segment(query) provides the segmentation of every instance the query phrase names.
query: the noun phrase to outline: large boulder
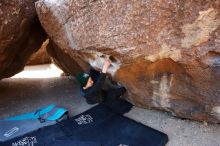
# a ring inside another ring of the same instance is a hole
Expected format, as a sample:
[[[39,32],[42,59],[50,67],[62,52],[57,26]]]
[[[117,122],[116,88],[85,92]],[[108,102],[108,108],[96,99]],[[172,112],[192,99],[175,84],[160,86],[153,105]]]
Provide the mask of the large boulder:
[[[47,36],[40,24],[38,19],[34,5],[35,0],[1,0],[0,3],[0,79],[5,77],[9,77],[17,73],[22,70],[31,54],[39,49],[46,37]]]
[[[78,59],[86,62],[97,69],[101,69],[105,57],[110,57],[113,63],[108,72],[116,80],[122,84],[127,88],[128,92],[127,100],[138,106],[146,108],[154,108],[171,112],[174,116],[209,122],[220,123],[220,0],[209,0],[197,1],[187,0],[183,1],[169,0],[146,0],[138,1],[116,0],[104,0],[100,1],[94,0],[64,0],[60,1],[48,0],[39,0],[36,4],[36,8],[41,24],[55,44],[59,47],[60,51],[72,56],[72,60],[77,61]],[[57,59],[60,63],[65,60]],[[59,58],[64,58],[61,53]]]

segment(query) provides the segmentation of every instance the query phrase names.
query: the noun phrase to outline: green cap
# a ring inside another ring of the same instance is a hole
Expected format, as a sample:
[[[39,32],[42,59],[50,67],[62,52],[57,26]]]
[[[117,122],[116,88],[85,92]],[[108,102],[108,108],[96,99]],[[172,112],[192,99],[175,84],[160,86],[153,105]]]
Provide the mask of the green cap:
[[[87,82],[89,78],[89,75],[85,73],[78,73],[80,74],[76,75],[76,79],[78,80],[82,87],[86,86]]]

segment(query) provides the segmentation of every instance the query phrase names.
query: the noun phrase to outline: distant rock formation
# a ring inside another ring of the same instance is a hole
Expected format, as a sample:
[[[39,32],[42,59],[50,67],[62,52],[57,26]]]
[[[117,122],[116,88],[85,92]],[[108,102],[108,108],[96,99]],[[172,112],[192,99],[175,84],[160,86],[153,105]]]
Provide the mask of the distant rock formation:
[[[47,52],[47,46],[49,42],[49,39],[47,39],[42,45],[38,51],[31,55],[31,56],[28,61],[26,65],[33,65],[46,64],[51,63],[51,61],[50,57]]]

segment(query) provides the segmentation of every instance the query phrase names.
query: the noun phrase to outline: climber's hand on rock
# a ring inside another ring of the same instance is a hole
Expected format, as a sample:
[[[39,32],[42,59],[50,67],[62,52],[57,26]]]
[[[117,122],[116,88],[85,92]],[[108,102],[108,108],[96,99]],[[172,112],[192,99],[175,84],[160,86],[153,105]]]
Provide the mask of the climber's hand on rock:
[[[106,73],[109,67],[112,63],[110,59],[105,59],[105,60],[102,71],[104,73]]]

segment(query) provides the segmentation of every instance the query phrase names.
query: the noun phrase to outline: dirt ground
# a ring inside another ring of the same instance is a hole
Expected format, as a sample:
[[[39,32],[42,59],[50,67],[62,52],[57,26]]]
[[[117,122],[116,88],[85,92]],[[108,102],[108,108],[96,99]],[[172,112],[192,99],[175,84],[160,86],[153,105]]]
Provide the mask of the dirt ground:
[[[14,78],[4,79],[0,81],[0,119],[6,118],[10,116],[13,116],[27,112],[33,111],[40,107],[53,103],[66,107],[70,111],[70,115],[74,116],[92,107],[92,106],[87,104],[84,99],[79,94],[79,85],[73,77],[66,77],[48,78],[28,79]],[[198,122],[187,120],[183,120],[173,117],[167,113],[159,111],[142,109],[135,106],[130,112],[124,115],[139,122],[163,132],[167,134],[169,138],[168,146],[220,146],[220,124],[208,124],[208,125]]]

